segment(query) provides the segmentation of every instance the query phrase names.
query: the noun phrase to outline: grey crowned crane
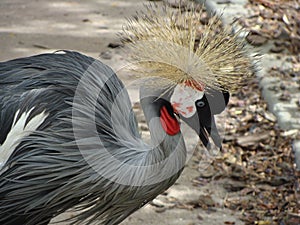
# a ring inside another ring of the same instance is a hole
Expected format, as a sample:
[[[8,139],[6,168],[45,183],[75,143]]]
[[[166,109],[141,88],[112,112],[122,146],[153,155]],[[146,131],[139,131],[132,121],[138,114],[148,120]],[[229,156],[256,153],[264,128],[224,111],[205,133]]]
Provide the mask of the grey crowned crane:
[[[151,133],[152,144],[146,144],[141,138],[126,89],[111,68],[96,59],[71,51],[65,51],[22,58],[0,63],[0,225],[38,225],[48,224],[52,218],[70,209],[79,212],[69,222],[73,224],[88,224],[96,220],[98,224],[117,224],[168,188],[176,181],[183,169],[186,159],[186,149],[180,127],[179,118],[191,127],[199,136],[204,145],[210,149],[209,135],[216,146],[221,147],[221,140],[216,127],[214,115],[222,112],[228,103],[230,91],[240,87],[243,81],[251,75],[251,64],[240,41],[226,29],[215,31],[219,26],[220,19],[214,16],[201,33],[200,41],[196,42],[196,32],[200,27],[200,15],[195,9],[185,13],[174,14],[166,7],[149,6],[147,10],[130,20],[124,28],[123,38],[127,40],[133,57],[134,71],[139,79],[145,79],[140,88],[140,102]]]

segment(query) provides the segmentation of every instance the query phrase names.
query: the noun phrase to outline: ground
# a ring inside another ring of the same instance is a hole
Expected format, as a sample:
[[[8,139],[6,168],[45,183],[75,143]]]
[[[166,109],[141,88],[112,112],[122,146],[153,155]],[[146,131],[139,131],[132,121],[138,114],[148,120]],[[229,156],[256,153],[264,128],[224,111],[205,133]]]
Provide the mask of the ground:
[[[127,54],[117,47],[120,43],[117,33],[121,30],[126,18],[131,16],[147,1],[135,0],[91,0],[87,1],[73,0],[54,1],[40,0],[1,0],[0,5],[0,61],[63,49],[74,50],[99,59],[112,67],[127,86],[131,82],[131,78],[123,68],[126,63]],[[203,170],[199,164],[199,157],[196,153],[189,161],[182,175],[173,187],[149,204],[126,219],[122,224],[127,225],[149,224],[180,225],[215,224],[213,225],[232,224],[240,225],[245,224],[240,218],[242,214],[242,208],[233,209],[233,207],[227,207],[228,189],[224,188],[228,178],[220,179],[214,179],[216,171],[210,172],[211,167],[207,167]],[[133,87],[129,87],[132,103],[138,102],[137,88]],[[71,214],[64,214],[52,221],[68,218]],[[239,194],[231,194],[229,196],[239,198]],[[228,184],[232,183],[231,179]]]

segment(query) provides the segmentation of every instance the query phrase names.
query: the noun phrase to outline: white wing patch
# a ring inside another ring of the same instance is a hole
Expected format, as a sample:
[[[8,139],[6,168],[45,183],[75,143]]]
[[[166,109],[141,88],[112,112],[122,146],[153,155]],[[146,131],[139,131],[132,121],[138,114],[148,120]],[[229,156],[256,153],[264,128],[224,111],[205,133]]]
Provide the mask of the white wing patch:
[[[2,170],[10,156],[18,145],[20,144],[23,138],[29,135],[33,132],[37,130],[37,129],[44,121],[47,118],[48,114],[44,111],[39,114],[38,114],[31,119],[25,126],[26,121],[34,108],[34,107],[28,111],[23,113],[17,121],[17,119],[18,113],[19,115],[19,110],[16,112],[14,118],[11,129],[8,134],[4,142],[0,147],[0,170]]]

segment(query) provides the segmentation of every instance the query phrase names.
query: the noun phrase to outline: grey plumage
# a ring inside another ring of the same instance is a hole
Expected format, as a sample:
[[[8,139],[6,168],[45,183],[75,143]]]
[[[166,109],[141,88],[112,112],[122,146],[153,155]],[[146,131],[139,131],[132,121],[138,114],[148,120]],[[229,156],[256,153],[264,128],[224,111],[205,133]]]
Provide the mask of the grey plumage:
[[[163,141],[157,146],[146,145],[140,138],[128,95],[123,85],[110,68],[99,61],[75,52],[66,51],[61,54],[46,54],[0,63],[0,107],[1,111],[0,124],[0,144],[3,144],[13,123],[14,114],[20,109],[17,119],[25,112],[32,110],[26,122],[43,111],[47,113],[46,119],[38,129],[22,139],[0,172],[0,224],[24,224],[28,225],[48,223],[50,219],[70,208],[83,211],[70,222],[77,223],[88,223],[97,219],[99,224],[118,224],[130,214],[173,184],[181,172],[185,162],[185,148],[181,133],[173,136],[165,136]],[[159,132],[160,126],[156,124],[155,133]]]

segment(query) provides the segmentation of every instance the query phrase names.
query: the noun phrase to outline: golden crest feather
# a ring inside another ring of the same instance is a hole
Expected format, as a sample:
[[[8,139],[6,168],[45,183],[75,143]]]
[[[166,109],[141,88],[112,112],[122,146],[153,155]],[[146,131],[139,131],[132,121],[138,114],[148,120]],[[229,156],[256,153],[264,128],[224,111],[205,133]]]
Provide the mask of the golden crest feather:
[[[146,6],[145,11],[140,12],[134,17],[128,20],[127,24],[123,28],[122,38],[130,49],[135,73],[142,77],[154,77],[163,78],[158,85],[171,86],[182,83],[197,83],[209,89],[210,88],[232,91],[241,87],[242,83],[253,74],[253,66],[251,62],[251,58],[247,56],[243,40],[238,39],[239,33],[231,34],[231,27],[223,27],[220,17],[216,15],[210,18],[208,23],[204,26],[201,22],[201,13],[203,13],[203,9],[192,5],[188,10],[184,11],[180,9],[175,11],[166,5],[160,6],[156,4],[151,4]]]

